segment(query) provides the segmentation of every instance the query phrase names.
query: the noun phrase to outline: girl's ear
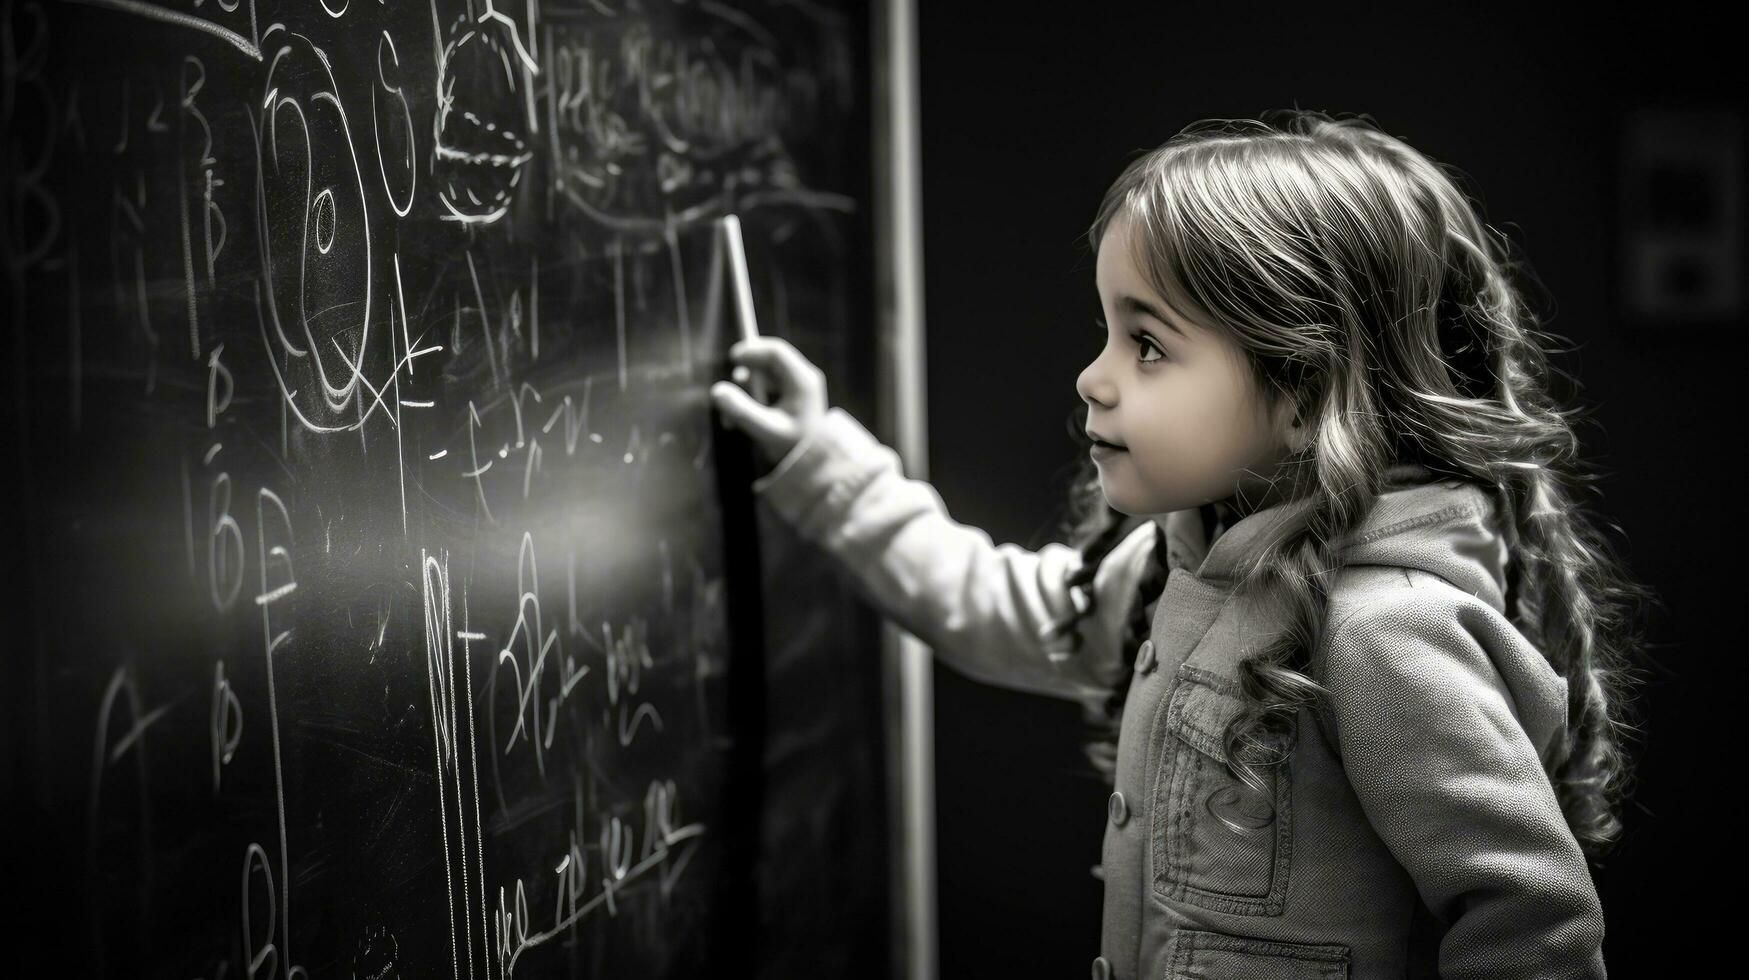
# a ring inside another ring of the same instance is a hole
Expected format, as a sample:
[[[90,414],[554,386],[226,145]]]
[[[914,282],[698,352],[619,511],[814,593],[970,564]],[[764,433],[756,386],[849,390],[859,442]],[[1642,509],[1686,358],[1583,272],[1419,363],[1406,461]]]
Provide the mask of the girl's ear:
[[[1309,440],[1309,426],[1305,423],[1295,398],[1286,394],[1277,395],[1273,409],[1273,423],[1279,441],[1291,451],[1297,453],[1303,449]]]
[[[1297,413],[1290,423],[1288,445],[1291,451],[1297,454],[1304,451],[1311,441],[1311,427]]]
[[[1304,451],[1311,441],[1311,426],[1294,398],[1284,397],[1278,407],[1277,429],[1283,444],[1290,453],[1297,454]]]

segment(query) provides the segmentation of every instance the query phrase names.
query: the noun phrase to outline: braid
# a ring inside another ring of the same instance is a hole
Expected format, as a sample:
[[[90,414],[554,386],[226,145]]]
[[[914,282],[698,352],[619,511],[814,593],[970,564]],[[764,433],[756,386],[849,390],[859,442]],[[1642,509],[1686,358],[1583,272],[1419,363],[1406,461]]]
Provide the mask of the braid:
[[[1097,706],[1089,705],[1088,718],[1096,733],[1085,747],[1087,757],[1109,785],[1115,785],[1116,748],[1123,711],[1134,675],[1133,664],[1136,651],[1151,631],[1151,610],[1162,597],[1169,572],[1164,528],[1155,523],[1155,544],[1146,570],[1139,580],[1130,605],[1121,647],[1123,662],[1131,667],[1119,676],[1112,691]]]
[[[1063,642],[1056,656],[1065,656],[1080,652],[1081,636],[1077,628],[1081,620],[1095,611],[1098,601],[1092,585],[1099,568],[1106,556],[1123,540],[1131,526],[1125,516],[1114,510],[1108,510],[1089,528],[1084,522],[1082,530],[1092,536],[1080,545],[1082,562],[1065,580],[1075,606],[1068,615],[1052,623],[1043,635],[1045,639],[1060,638]]]

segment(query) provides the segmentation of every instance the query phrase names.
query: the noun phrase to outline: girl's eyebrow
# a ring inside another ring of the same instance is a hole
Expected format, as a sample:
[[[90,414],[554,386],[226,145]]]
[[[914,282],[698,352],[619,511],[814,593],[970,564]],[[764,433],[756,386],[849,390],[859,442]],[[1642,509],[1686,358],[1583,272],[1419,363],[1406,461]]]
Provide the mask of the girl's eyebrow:
[[[1156,320],[1186,340],[1190,339],[1187,334],[1178,327],[1159,310],[1148,302],[1133,296],[1125,295],[1118,298],[1117,304],[1120,310],[1128,313],[1148,316]]]

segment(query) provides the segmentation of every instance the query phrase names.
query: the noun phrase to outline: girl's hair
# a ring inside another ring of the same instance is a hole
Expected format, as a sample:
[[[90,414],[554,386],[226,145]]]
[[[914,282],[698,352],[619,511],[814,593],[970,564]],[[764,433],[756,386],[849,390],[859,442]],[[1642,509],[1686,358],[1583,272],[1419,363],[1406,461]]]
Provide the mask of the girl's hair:
[[[1227,727],[1223,739],[1233,775],[1261,792],[1257,766],[1278,763],[1294,717],[1326,690],[1305,673],[1324,631],[1329,574],[1342,566],[1340,545],[1372,507],[1392,463],[1419,463],[1440,479],[1465,479],[1491,489],[1502,503],[1501,532],[1511,545],[1506,592],[1507,616],[1569,682],[1568,726],[1550,776],[1568,823],[1587,856],[1597,857],[1620,837],[1617,808],[1629,785],[1630,692],[1644,676],[1627,661],[1642,648],[1640,604],[1662,604],[1633,580],[1578,498],[1597,477],[1581,470],[1575,410],[1563,410],[1548,389],[1550,340],[1509,274],[1531,275],[1458,184],[1465,176],[1378,129],[1372,118],[1294,109],[1265,112],[1262,120],[1202,120],[1131,162],[1107,192],[1087,236],[1094,252],[1115,216],[1129,216],[1131,254],[1148,283],[1182,315],[1224,335],[1241,348],[1267,402],[1292,399],[1311,437],[1282,470],[1293,513],[1278,536],[1237,574],[1235,590],[1281,604],[1290,628],[1240,664],[1246,707]],[[1082,599],[1056,632],[1080,639],[1074,625],[1093,610],[1090,584],[1101,561],[1138,522],[1104,504],[1095,467],[1084,461],[1071,494],[1068,538],[1085,559],[1068,583]],[[1161,596],[1166,575],[1163,534],[1156,529],[1156,548],[1132,604],[1123,644],[1128,659],[1148,633],[1148,607]],[[1088,755],[1110,781],[1117,727],[1133,671],[1089,714],[1100,730]],[[1084,403],[1071,420],[1072,435],[1082,441]]]

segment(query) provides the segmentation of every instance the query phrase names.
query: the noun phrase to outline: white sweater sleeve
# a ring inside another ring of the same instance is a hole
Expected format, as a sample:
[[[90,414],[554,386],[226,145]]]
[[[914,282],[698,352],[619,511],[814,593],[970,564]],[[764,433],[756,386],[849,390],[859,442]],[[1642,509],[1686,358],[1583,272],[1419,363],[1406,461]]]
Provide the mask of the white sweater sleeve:
[[[1129,651],[1119,651],[1125,620],[1155,543],[1150,521],[1135,528],[1102,562],[1091,587],[1096,606],[1081,622],[1079,651],[1067,654],[1067,637],[1043,640],[1040,632],[1074,607],[1065,579],[1082,564],[1077,549],[1052,542],[1034,553],[1012,544],[995,545],[987,532],[953,521],[932,485],[903,476],[898,454],[878,441],[847,412],[835,407],[818,419],[771,472],[753,482],[754,493],[807,539],[835,557],[861,595],[883,614],[933,648],[946,664],[971,678],[1007,688],[1080,701],[1101,698],[1130,663]]]

